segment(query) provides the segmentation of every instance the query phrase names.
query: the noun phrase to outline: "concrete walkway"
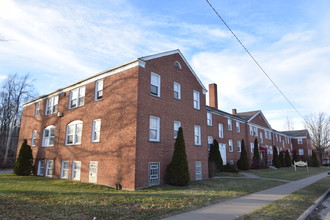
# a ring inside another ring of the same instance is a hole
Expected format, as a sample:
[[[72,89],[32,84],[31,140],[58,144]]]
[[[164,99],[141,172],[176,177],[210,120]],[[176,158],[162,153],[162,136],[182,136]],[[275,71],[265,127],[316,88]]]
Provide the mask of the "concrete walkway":
[[[232,220],[239,217],[247,214],[267,204],[282,198],[289,194],[301,189],[327,176],[327,172],[323,173],[288,183],[272,188],[265,190],[227,201],[192,211],[163,219],[166,220],[204,220],[202,219]]]
[[[11,173],[13,173],[13,169],[0,169],[0,174]]]

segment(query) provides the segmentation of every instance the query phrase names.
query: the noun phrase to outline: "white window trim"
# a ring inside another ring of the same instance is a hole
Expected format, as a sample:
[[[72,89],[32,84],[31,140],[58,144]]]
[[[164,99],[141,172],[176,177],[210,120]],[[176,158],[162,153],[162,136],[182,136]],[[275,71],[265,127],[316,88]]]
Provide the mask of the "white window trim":
[[[78,108],[79,107],[84,106],[85,102],[85,94],[86,90],[85,86],[84,86],[77,88],[73,89],[70,91],[69,108],[70,109]],[[72,98],[74,90],[75,91],[77,91],[77,98],[76,96],[77,101],[76,106],[72,106],[73,96]]]
[[[195,180],[202,180],[202,161],[195,161]]]
[[[71,162],[67,161],[62,161],[61,166],[61,179],[68,179],[69,177],[69,170],[70,164],[69,163]],[[67,163],[68,164],[67,169],[64,169],[64,164]],[[67,172],[65,177],[64,175],[64,171],[66,170]]]
[[[159,97],[161,96],[161,87],[160,89],[161,83],[161,76],[153,72],[151,72],[150,83],[150,94],[154,96]],[[155,86],[157,89],[157,94],[152,93],[151,90],[151,86]],[[157,78],[158,79],[157,82],[153,82],[152,77],[153,79],[153,76]]]
[[[297,141],[298,144],[303,144],[303,142],[302,138],[298,138]]]
[[[223,124],[221,123],[218,124],[219,132],[219,138],[224,138],[224,133]]]
[[[208,126],[212,126],[212,113],[211,112],[207,112],[207,124]]]
[[[237,151],[240,152],[241,152],[241,141],[239,140],[237,140]]]
[[[56,113],[58,109],[58,96],[55,96],[48,98],[46,102],[45,115],[48,115]]]
[[[181,122],[177,121],[174,121],[174,139],[178,138],[177,137],[178,132],[180,127],[181,127]]]
[[[160,119],[159,117],[151,116],[149,118],[149,141],[154,142],[160,142]],[[156,130],[156,138],[151,138],[150,135],[150,131],[152,130]],[[156,120],[156,127],[154,128],[151,127],[151,121],[152,119]]]
[[[193,102],[194,108],[195,109],[200,110],[200,93],[198,91],[194,90],[193,92],[193,96],[194,104]]]
[[[38,163],[38,167],[37,176],[44,176],[45,165],[44,160],[39,160]],[[42,169],[40,168],[42,167]],[[42,166],[41,165],[42,163]]]
[[[38,117],[40,112],[40,102],[36,102],[38,103],[35,103],[35,117]]]
[[[174,97],[175,99],[179,99],[180,101],[181,97],[181,84],[180,84],[176,82],[173,83]],[[175,97],[175,92],[179,93],[178,94],[178,97]],[[176,86],[178,88],[176,91]]]
[[[54,161],[52,160],[47,160],[46,165],[46,171],[45,176],[48,177],[52,177],[53,173],[54,165]],[[52,172],[49,172],[50,171]]]
[[[194,125],[194,142],[196,146],[200,146],[201,144],[201,127],[198,125]],[[195,132],[197,131],[198,133]]]
[[[31,145],[32,146],[36,146],[36,142],[37,130],[33,130],[32,132]]]
[[[102,78],[101,80],[97,80],[95,83],[95,92],[94,99],[95,101],[102,100],[103,96],[103,90],[104,84],[103,86],[104,81]]]
[[[81,175],[81,161],[73,161],[72,164],[72,180],[75,180],[80,181]],[[75,169],[75,164],[79,164],[79,169]],[[74,176],[75,171],[76,172],[79,171],[78,173],[80,174],[75,176],[77,177]]]
[[[231,131],[232,131],[232,119],[228,119],[227,122],[228,120],[228,130]]]
[[[66,126],[66,138],[65,145],[77,145],[81,144],[82,138],[83,122],[80,120],[76,120],[71,122]],[[73,143],[68,143],[68,138],[69,126],[73,126]],[[77,130],[77,126],[80,125],[81,123],[81,133],[78,133]],[[77,136],[80,136],[80,140],[79,142],[79,137]]]
[[[250,147],[251,153],[254,153],[254,143],[252,142],[250,142]]]
[[[236,132],[240,133],[240,122],[236,121]]]
[[[92,126],[92,142],[100,142],[101,126],[101,119],[95,119],[94,121],[93,119]],[[96,125],[99,121],[99,126],[100,127],[96,128]],[[98,135],[95,134],[99,133],[98,134]]]
[[[233,140],[231,139],[228,140],[229,152],[233,152],[234,151]]]
[[[44,128],[43,132],[42,147],[47,147],[54,146],[55,140],[55,127],[54,125],[50,125],[48,126],[45,128]],[[50,130],[48,131],[49,135],[48,137],[45,137],[46,130]],[[51,132],[52,128],[54,131],[54,136],[51,136]],[[53,144],[50,144],[51,137],[53,140]]]
[[[148,185],[150,186],[159,185],[160,183],[160,162],[149,162],[148,165]],[[155,171],[157,172],[152,172]]]

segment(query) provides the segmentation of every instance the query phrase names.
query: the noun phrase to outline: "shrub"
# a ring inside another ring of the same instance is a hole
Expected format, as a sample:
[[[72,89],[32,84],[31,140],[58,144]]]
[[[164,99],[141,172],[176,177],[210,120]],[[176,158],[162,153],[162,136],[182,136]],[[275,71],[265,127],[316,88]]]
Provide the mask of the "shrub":
[[[284,155],[282,150],[279,154],[279,158],[278,156],[279,161],[279,165],[280,167],[284,167],[285,164],[284,159]]]
[[[238,173],[238,171],[236,167],[235,166],[230,164],[227,164],[223,166],[223,171],[226,172]]]
[[[240,158],[237,162],[237,165],[238,169],[245,170],[249,170],[249,164],[246,150],[243,138],[241,144],[241,153]]]
[[[277,167],[275,168],[280,168],[280,164],[278,154],[277,147],[275,146],[273,146],[273,166]]]
[[[19,153],[18,158],[15,165],[14,169],[14,173],[19,176],[28,176],[32,174],[33,168],[33,159],[31,147],[27,144],[27,140],[25,138],[22,144]]]
[[[254,145],[254,152],[252,161],[252,165],[251,168],[254,169],[260,169],[260,156],[259,151],[258,142],[257,138],[255,138]]]
[[[315,152],[314,151],[313,149],[311,159],[311,166],[315,167],[319,167],[319,165],[317,157]]]
[[[293,162],[292,162],[293,164],[295,160],[296,162],[299,161],[299,156],[298,158],[297,152],[295,149],[293,152]]]
[[[286,150],[285,155],[285,160],[284,158],[285,162],[285,166],[287,167],[290,167],[291,165],[291,158],[288,150]]]

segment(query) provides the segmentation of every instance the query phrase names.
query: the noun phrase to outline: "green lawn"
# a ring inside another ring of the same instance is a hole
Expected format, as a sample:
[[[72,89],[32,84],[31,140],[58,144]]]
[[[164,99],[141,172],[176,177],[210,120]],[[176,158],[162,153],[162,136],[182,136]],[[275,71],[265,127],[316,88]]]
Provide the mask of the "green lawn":
[[[313,167],[309,167],[308,173],[306,167],[297,167],[297,171],[295,171],[294,167],[285,167],[276,170],[270,169],[250,170],[248,172],[252,173],[258,176],[265,178],[272,178],[277,179],[290,180],[292,181],[304,178],[310,176],[318,174],[323,172],[330,171],[330,167],[318,167],[320,168]]]
[[[0,219],[92,219],[94,216],[98,219],[158,219],[166,216],[171,215],[229,199],[276,186],[283,183],[275,181],[252,179],[216,179],[193,182],[187,187],[158,186],[136,191],[116,191],[109,187],[77,182],[51,179],[40,177],[18,177],[12,174],[0,174]]]
[[[239,220],[276,220],[280,219],[283,220],[289,220],[296,219],[309,207],[329,188],[330,184],[330,177],[327,177],[311,185],[293,193],[287,196],[282,199],[278,200],[263,207],[248,215],[242,216]]]

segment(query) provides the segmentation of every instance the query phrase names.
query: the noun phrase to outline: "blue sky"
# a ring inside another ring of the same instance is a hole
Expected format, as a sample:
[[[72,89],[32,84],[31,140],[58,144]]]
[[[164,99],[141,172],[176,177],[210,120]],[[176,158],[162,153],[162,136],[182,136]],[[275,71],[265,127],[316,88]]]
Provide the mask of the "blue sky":
[[[272,127],[278,130],[284,130],[287,119],[292,121],[295,129],[303,129],[303,120],[290,106],[248,56],[204,0],[159,1],[149,0],[105,0],[101,1],[67,0],[50,1],[46,0],[0,0],[0,36],[10,41],[0,43],[0,83],[9,73],[30,74],[40,95],[48,93],[104,70],[140,57],[179,48],[205,85],[214,82],[218,84],[220,109],[229,112],[234,108],[240,111],[262,110]],[[330,1],[322,0],[278,0],[274,1],[258,0],[209,0],[240,39],[260,63],[270,76],[303,115],[318,111],[329,112],[330,104],[328,97],[330,93]]]

